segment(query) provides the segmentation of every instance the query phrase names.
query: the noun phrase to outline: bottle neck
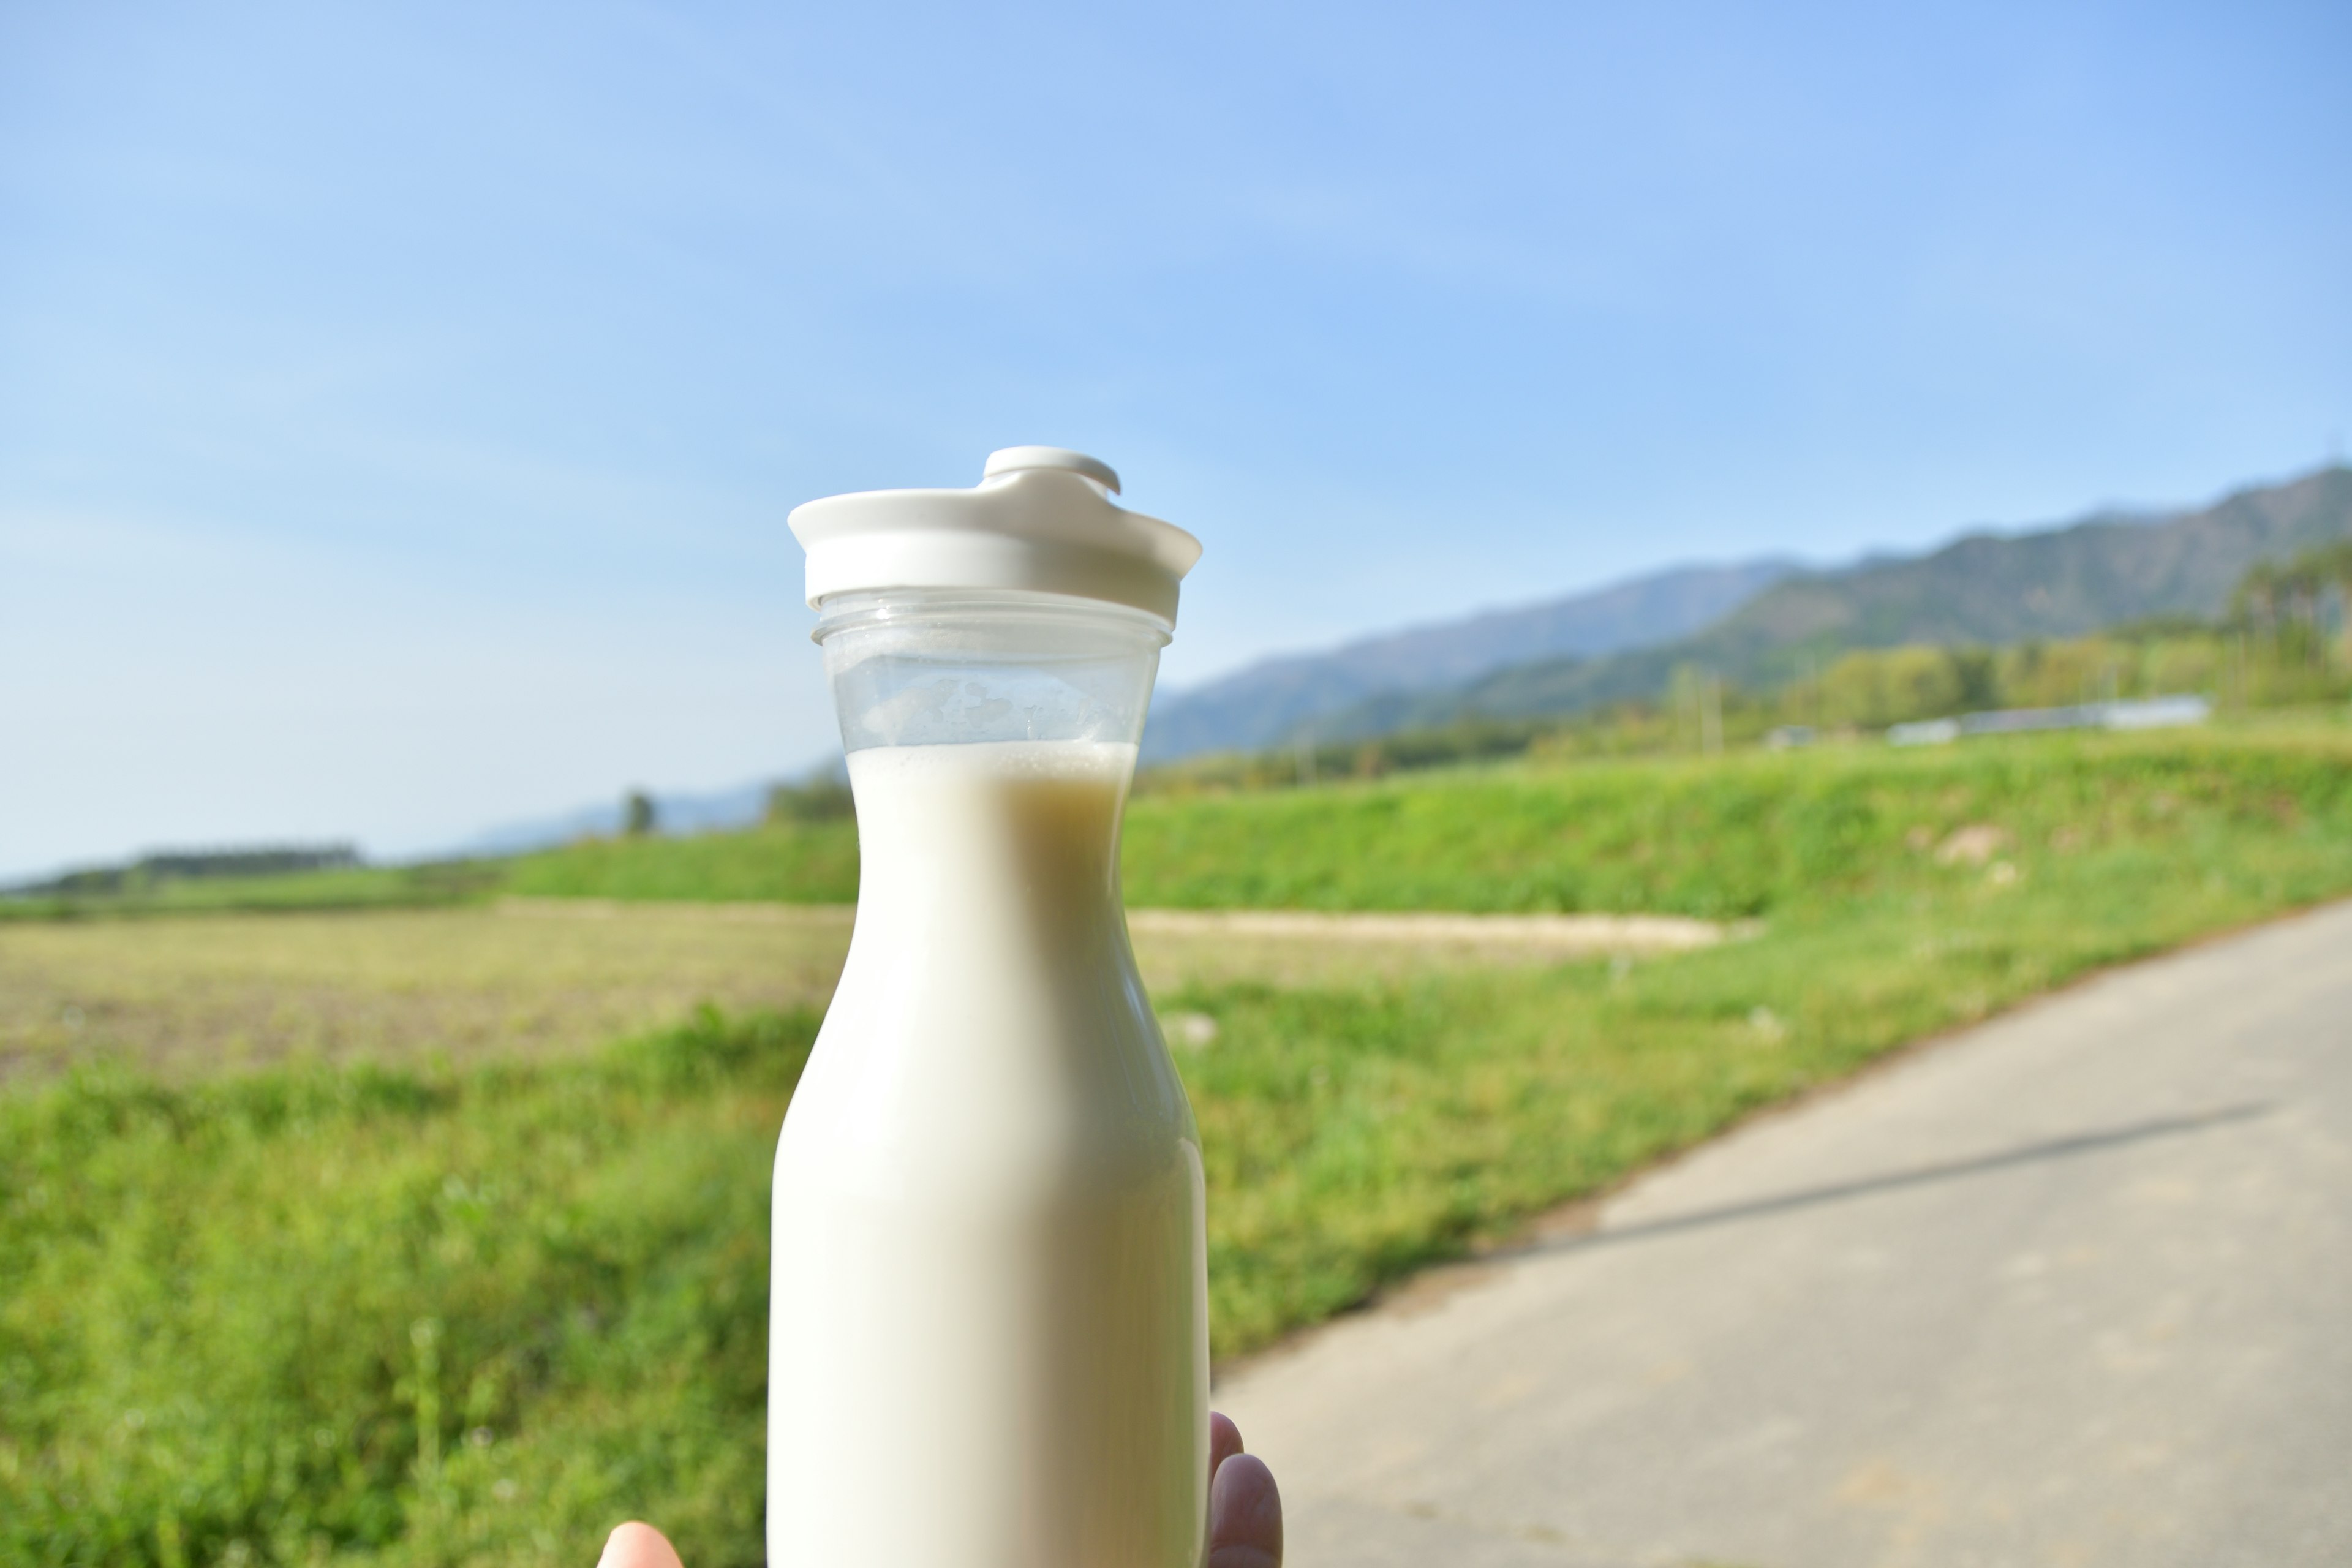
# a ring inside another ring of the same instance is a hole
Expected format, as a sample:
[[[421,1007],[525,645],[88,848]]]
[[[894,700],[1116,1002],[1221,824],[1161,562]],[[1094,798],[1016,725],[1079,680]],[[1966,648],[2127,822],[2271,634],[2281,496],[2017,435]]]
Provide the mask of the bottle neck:
[[[908,589],[827,599],[814,634],[824,651],[846,750],[1003,742],[1073,742],[1133,746],[1139,740],[1160,648],[1169,638],[1167,623],[1144,612],[1095,601],[1008,590]]]

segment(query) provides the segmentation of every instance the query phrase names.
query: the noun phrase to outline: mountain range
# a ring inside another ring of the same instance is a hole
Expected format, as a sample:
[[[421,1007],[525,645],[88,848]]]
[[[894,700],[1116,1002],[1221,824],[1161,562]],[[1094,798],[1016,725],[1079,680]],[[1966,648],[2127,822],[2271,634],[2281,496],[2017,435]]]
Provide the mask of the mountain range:
[[[1567,597],[1360,639],[1328,652],[1274,658],[1155,701],[1143,745],[1146,762],[1213,751],[1256,749],[1279,742],[1315,721],[1364,703],[1453,689],[1498,669],[1549,659],[1590,658],[1673,639],[1699,630],[1801,568],[1792,559],[1773,557],[1737,564],[1674,567]]]
[[[1795,570],[1783,561],[1682,569],[1550,604],[1421,629],[1318,655],[1270,661],[1171,699],[1183,721],[1147,744],[1154,758],[1278,743],[1306,733],[1328,742],[1441,725],[1473,717],[1538,717],[1661,694],[1678,668],[1696,667],[1742,685],[1775,685],[1842,651],[1903,645],[1996,646],[2038,637],[2068,637],[2158,616],[2218,616],[2249,566],[2352,533],[2352,468],[2334,465],[2288,483],[2243,489],[2204,509],[2152,514],[2100,513],[2063,526],[2010,533],[1972,532],[1922,556],[1874,556],[1843,568]],[[1480,627],[1496,623],[1606,626],[1586,648],[1563,647],[1537,658],[1498,658],[1474,675],[1381,682],[1360,651],[1412,642],[1475,658]],[[1638,603],[1661,588],[1667,611],[1648,621],[1587,613],[1602,603]]]
[[[1877,555],[1841,568],[1807,568],[1786,557],[1668,568],[1586,593],[1364,638],[1328,651],[1277,657],[1155,701],[1144,746],[1146,761],[1282,745],[1304,734],[1327,742],[1445,724],[1474,716],[1537,717],[1662,693],[1678,668],[1697,667],[1738,683],[1772,685],[1845,649],[1916,643],[1994,646],[2035,637],[2067,637],[2158,615],[2217,616],[2249,566],[2352,533],[2352,469],[2336,465],[2287,483],[2244,489],[2207,508],[2165,513],[2099,513],[2063,526],[2007,533],[1975,531],[1922,556]],[[620,830],[621,804],[611,801],[478,835],[457,852],[495,856]],[[688,833],[748,826],[761,819],[771,785],[761,783],[709,794],[655,796],[659,831]]]

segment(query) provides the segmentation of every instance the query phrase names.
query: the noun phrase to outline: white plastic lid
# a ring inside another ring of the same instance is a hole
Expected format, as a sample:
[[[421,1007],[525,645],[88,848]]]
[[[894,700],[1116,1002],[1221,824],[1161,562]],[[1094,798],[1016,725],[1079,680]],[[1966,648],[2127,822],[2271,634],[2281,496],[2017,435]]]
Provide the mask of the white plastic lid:
[[[808,501],[790,512],[788,524],[807,552],[806,595],[812,607],[829,595],[903,587],[1009,588],[1067,595],[1129,605],[1175,622],[1180,582],[1200,557],[1201,542],[1173,524],[1121,508],[1108,498],[1120,488],[1117,473],[1097,458],[1059,447],[1031,446],[1003,449],[989,456],[981,484],[972,489],[917,489],[857,492]]]

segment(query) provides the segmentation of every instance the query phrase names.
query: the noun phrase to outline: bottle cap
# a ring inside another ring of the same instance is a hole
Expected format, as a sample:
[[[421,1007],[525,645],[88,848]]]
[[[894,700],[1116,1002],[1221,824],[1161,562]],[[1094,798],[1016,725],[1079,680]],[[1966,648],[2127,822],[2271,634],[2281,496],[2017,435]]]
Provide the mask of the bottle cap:
[[[1194,536],[1170,523],[1122,508],[1108,498],[1120,488],[1117,472],[1097,458],[1059,447],[1027,446],[999,450],[988,458],[981,484],[971,489],[916,489],[859,492],[810,500],[790,512],[788,525],[807,551],[806,594],[812,607],[832,595],[903,587],[961,587],[1025,590],[1066,595],[1132,606],[1175,624],[1180,582],[1196,562],[1202,547]]]

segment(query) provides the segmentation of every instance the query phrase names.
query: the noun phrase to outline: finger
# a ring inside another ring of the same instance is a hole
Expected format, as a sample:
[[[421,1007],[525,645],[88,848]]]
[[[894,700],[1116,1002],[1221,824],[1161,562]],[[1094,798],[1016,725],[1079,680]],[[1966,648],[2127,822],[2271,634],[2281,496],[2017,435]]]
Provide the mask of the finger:
[[[1209,1568],[1279,1568],[1284,1545],[1280,1497],[1269,1468],[1255,1456],[1236,1454],[1220,1468],[1211,1488]]]
[[[1242,1437],[1235,1424],[1223,1414],[1212,1412],[1210,1415],[1210,1473],[1213,1479],[1218,1469],[1227,1458],[1244,1451]]]
[[[597,1568],[682,1568],[678,1555],[663,1534],[646,1523],[633,1521],[622,1524],[611,1532]]]

